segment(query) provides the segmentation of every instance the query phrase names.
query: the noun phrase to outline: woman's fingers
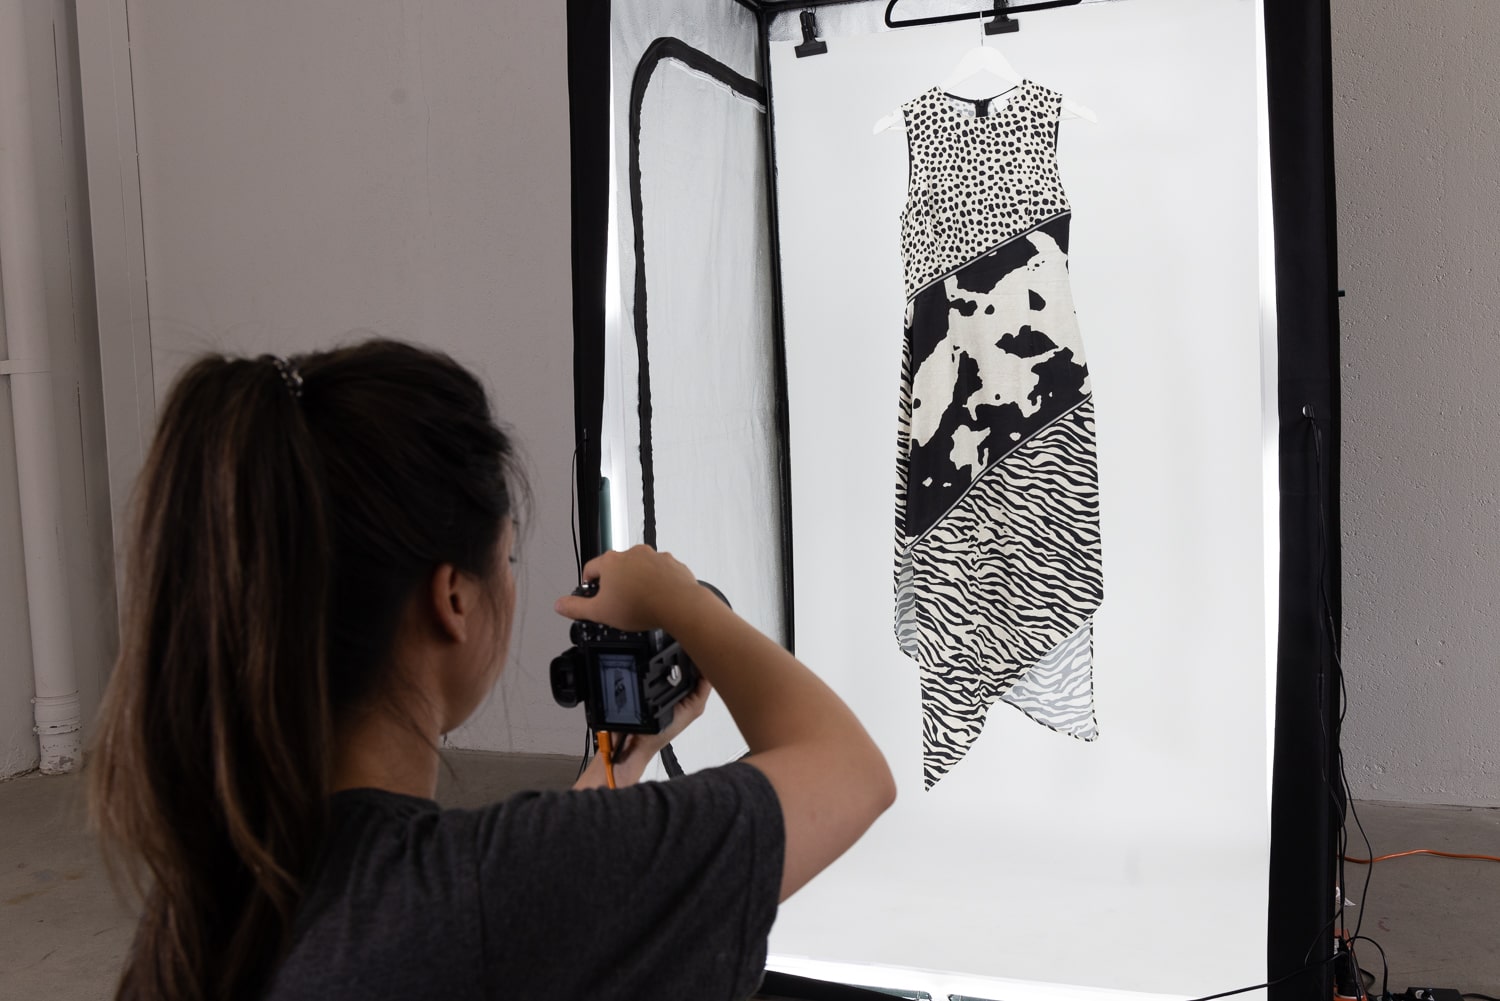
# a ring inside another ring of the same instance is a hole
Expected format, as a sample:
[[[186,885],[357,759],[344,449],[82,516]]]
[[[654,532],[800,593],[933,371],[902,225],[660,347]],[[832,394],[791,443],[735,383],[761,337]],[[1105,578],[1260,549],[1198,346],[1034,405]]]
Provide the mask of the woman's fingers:
[[[681,734],[688,726],[702,715],[712,691],[711,685],[704,679],[700,679],[699,685],[673,707],[673,722],[658,734],[640,734],[616,735],[614,742],[616,764],[631,761],[640,756],[639,766],[644,770],[650,759]]]
[[[559,614],[575,619],[588,619],[626,630],[658,628],[665,612],[681,601],[682,592],[697,585],[690,571],[668,553],[658,553],[647,546],[641,545],[624,552],[606,552],[585,564],[582,575],[585,580],[597,580],[598,594],[590,599],[570,594],[558,600],[554,607]]]
[[[678,704],[690,717],[695,719],[702,714],[706,707],[707,702],[712,692],[712,687],[707,678],[700,676],[697,686]]]
[[[663,745],[670,742],[683,732],[690,724],[702,716],[713,689],[706,678],[701,678],[696,688],[673,707],[673,721],[661,734]]]
[[[554,608],[557,613],[568,618],[576,620],[583,620],[592,619],[589,607],[592,600],[573,595],[567,595],[556,600]]]

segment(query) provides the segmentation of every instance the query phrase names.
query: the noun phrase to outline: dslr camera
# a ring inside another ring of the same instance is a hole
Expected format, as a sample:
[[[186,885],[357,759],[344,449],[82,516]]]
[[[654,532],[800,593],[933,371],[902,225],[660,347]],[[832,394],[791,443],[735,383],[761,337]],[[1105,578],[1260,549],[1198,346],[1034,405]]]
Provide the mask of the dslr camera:
[[[575,621],[570,628],[572,647],[552,660],[549,679],[555,701],[566,709],[583,702],[589,727],[600,732],[656,734],[672,724],[674,706],[696,688],[701,672],[674,639],[661,629],[631,632],[588,621]],[[592,597],[598,593],[597,581],[588,581],[573,591],[574,596]],[[699,582],[728,604],[722,593],[711,585]]]

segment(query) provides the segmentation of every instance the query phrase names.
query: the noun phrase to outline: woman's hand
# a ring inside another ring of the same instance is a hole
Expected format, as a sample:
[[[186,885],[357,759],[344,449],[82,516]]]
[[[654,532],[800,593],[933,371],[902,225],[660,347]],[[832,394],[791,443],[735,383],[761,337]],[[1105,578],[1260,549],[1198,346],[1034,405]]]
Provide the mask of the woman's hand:
[[[697,687],[673,707],[673,721],[667,728],[658,734],[629,734],[624,741],[624,746],[616,756],[617,765],[639,754],[642,760],[642,771],[648,762],[703,714],[713,689],[706,679],[700,677]]]
[[[583,580],[598,582],[598,594],[591,598],[568,595],[557,601],[555,608],[558,613],[572,619],[593,621],[627,631],[669,628],[669,620],[686,613],[697,603],[712,595],[699,585],[692,572],[668,553],[659,553],[647,546],[639,545],[627,551],[603,553],[583,567]]]
[[[703,713],[713,689],[707,680],[701,678],[696,688],[673,707],[673,722],[659,734],[630,734],[617,737],[614,746],[613,763],[616,787],[624,787],[637,783],[653,758]],[[574,785],[574,790],[601,787],[607,784],[602,758],[596,756]]]

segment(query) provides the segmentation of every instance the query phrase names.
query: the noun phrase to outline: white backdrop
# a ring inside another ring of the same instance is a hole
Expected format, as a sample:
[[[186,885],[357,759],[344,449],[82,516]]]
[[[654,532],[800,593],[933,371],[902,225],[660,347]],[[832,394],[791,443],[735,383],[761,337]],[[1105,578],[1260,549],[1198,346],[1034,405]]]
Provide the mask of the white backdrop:
[[[1268,690],[1274,676],[1267,566],[1274,567],[1274,463],[1263,397],[1263,299],[1260,83],[1256,5],[1250,0],[1132,0],[1025,16],[1021,32],[993,39],[1023,74],[1094,109],[1101,123],[1064,122],[1060,146],[1062,176],[1073,205],[1072,278],[1096,402],[1106,598],[1096,620],[1095,680],[1100,741],[1089,745],[1049,731],[1001,704],[965,760],[930,792],[923,792],[917,666],[898,651],[892,633],[891,567],[896,411],[904,308],[898,220],[908,158],[900,131],[871,137],[874,120],[942,79],[979,37],[976,22],[831,38],[827,55],[797,60],[790,42],[774,42],[772,57],[790,401],[797,653],[847,699],[884,749],[900,782],[899,801],[858,846],[783,908],[772,938],[773,967],[896,987],[962,989],[964,983],[899,971],[946,971],[981,978],[969,992],[1009,998],[1055,996],[1034,981],[1190,997],[1264,980],[1269,836]]]
[[[785,637],[782,585],[780,494],[775,415],[773,324],[763,101],[674,56],[661,60],[641,93],[639,149],[641,218],[647,312],[647,351],[653,418],[649,440],[654,459],[657,547],[680,556],[701,578],[720,588],[746,619],[779,641]],[[612,7],[612,190],[606,296],[605,394],[601,440],[603,474],[610,479],[612,543],[618,549],[643,541],[645,519],[640,414],[636,234],[629,171],[632,144],[630,107],[643,58],[660,38],[675,38],[732,73],[759,84],[756,21],[747,9],[732,2],[664,1]],[[745,744],[720,700],[713,700],[704,716],[675,747],[688,768],[719,764],[744,754]],[[653,765],[647,777],[665,778],[659,763]]]

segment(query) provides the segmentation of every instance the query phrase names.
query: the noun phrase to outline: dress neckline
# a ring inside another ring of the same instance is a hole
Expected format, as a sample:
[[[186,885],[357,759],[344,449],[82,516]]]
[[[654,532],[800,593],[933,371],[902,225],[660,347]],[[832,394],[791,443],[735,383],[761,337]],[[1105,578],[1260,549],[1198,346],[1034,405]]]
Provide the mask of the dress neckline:
[[[931,92],[939,103],[945,115],[959,125],[989,121],[999,118],[1018,104],[1033,85],[1029,79],[1024,79],[1008,90],[986,98],[972,99],[949,93],[940,84],[934,87]],[[989,113],[985,115],[965,115],[958,112],[953,105],[955,101],[975,106],[990,104]],[[1002,97],[1006,97],[1005,101],[997,106],[993,103]]]

